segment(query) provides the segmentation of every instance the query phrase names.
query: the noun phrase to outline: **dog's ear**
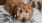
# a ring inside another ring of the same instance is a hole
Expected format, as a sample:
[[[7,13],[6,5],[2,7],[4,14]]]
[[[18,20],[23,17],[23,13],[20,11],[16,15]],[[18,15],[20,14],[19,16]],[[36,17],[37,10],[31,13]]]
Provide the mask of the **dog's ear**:
[[[41,13],[42,11],[42,1],[39,1],[38,4],[39,6],[38,7]]]
[[[35,1],[33,1],[31,7],[35,8]]]
[[[40,12],[41,10],[41,4],[42,3],[38,2],[38,8]]]
[[[35,5],[35,1],[33,1],[28,4],[33,8],[35,8],[36,4]]]

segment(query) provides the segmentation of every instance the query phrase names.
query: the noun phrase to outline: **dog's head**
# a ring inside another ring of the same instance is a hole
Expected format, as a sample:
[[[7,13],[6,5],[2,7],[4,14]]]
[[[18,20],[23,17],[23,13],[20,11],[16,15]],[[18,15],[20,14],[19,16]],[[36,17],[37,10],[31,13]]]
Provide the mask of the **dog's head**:
[[[21,21],[25,20],[23,21],[28,20],[31,18],[32,18],[33,14],[33,8],[28,5],[21,4],[19,5],[18,5],[17,10],[17,12],[15,8],[16,15],[15,13],[14,18],[20,21]]]
[[[30,20],[28,19],[32,18],[33,14],[33,9],[29,4],[25,4],[21,2],[20,1],[20,0],[19,1],[15,0],[10,1],[12,0],[8,1],[7,1],[5,5],[6,9],[5,7],[6,11],[7,11],[11,14],[14,19],[21,21]]]

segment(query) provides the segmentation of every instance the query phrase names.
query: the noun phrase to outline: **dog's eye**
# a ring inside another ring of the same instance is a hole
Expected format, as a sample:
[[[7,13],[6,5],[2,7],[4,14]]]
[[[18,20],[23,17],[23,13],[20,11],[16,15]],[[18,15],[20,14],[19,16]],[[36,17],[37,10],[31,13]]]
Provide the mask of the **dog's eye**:
[[[20,13],[22,13],[22,10],[20,10]]]
[[[28,13],[27,9],[26,12],[27,13]]]

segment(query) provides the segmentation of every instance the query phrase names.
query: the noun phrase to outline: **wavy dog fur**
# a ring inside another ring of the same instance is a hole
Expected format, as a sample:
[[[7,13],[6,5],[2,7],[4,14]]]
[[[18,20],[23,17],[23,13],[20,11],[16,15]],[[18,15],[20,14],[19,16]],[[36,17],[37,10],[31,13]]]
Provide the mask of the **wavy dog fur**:
[[[24,4],[23,0],[6,0],[5,9],[6,11],[10,13],[13,18],[17,20],[22,21],[23,17],[24,18],[27,20],[31,18],[32,18],[33,14],[33,7],[32,7],[28,4]]]

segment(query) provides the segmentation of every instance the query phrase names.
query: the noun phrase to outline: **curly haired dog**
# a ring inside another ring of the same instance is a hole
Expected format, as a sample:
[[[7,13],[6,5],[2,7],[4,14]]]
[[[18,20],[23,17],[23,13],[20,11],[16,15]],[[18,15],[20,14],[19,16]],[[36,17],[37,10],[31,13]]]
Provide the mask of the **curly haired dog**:
[[[14,19],[21,21],[25,21],[30,19],[31,17],[32,19],[33,13],[33,8],[28,4],[24,4],[23,0],[7,0],[5,6],[5,10],[11,14]]]

